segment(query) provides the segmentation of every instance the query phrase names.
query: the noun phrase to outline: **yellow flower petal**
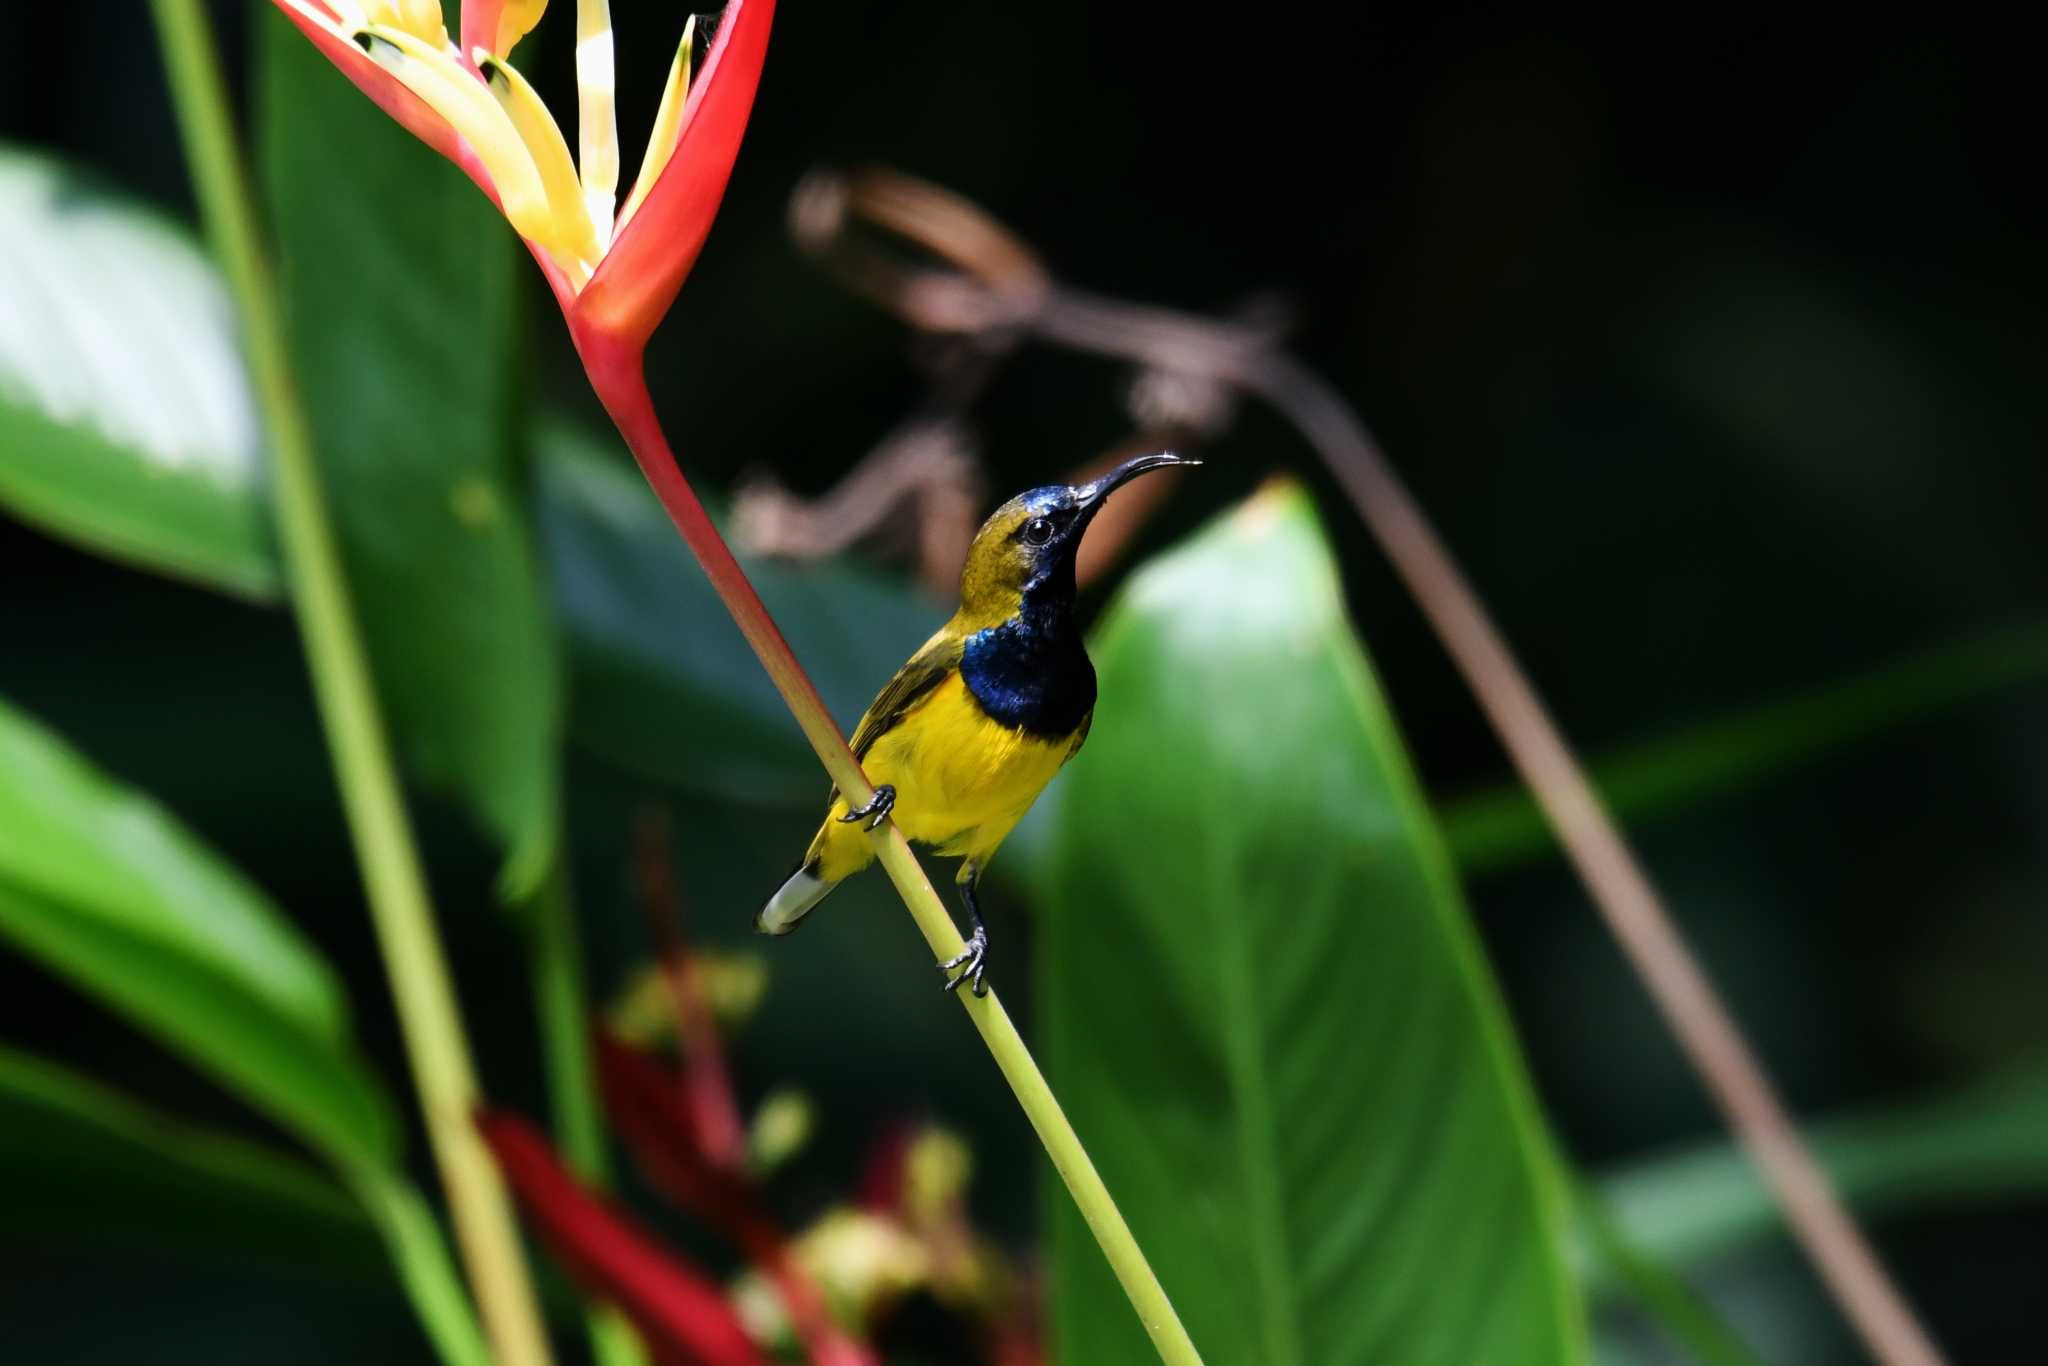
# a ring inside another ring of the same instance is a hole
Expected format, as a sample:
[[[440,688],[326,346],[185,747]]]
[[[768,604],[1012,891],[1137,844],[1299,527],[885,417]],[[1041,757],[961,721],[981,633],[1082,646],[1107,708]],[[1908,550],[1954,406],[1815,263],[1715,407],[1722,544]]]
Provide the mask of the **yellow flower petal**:
[[[688,20],[664,90],[641,169],[618,222],[618,231],[622,232],[658,180],[675,150],[692,72],[695,15]]]
[[[620,170],[620,159],[615,107],[616,85],[614,42],[608,0],[578,0],[576,64],[579,95],[579,162],[588,217],[598,225],[603,244],[610,245]]]
[[[600,237],[581,196],[576,170],[561,132],[537,93],[519,72],[501,59],[479,49],[472,55],[489,89],[522,141],[539,176],[549,208],[561,240],[570,244],[568,253],[592,266],[604,254]]]
[[[492,93],[448,52],[429,46],[410,33],[376,24],[353,35],[359,46],[446,121],[474,149],[498,195],[503,212],[517,232],[552,251],[573,256],[584,243],[573,230],[573,224],[557,221],[530,149]]]
[[[493,50],[498,53],[509,55],[518,42],[537,25],[547,6],[547,0],[508,0],[500,12]]]
[[[437,47],[446,47],[448,42],[441,0],[360,0],[360,6],[367,23],[398,29]],[[350,8],[357,7],[351,0],[340,0],[343,5]]]

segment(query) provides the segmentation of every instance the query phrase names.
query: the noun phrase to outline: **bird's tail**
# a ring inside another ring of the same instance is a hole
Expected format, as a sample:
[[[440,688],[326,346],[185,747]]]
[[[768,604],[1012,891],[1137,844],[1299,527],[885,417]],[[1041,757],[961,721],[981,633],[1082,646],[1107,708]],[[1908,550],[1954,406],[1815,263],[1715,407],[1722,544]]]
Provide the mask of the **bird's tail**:
[[[756,929],[761,933],[780,936],[793,932],[804,917],[833,890],[837,883],[821,876],[821,861],[814,857],[808,859],[795,870],[756,916]]]
[[[806,852],[803,861],[756,916],[756,929],[764,934],[783,935],[792,932],[803,918],[845,878],[867,866],[874,858],[873,849],[860,824],[843,821],[846,805],[843,797],[838,796]]]

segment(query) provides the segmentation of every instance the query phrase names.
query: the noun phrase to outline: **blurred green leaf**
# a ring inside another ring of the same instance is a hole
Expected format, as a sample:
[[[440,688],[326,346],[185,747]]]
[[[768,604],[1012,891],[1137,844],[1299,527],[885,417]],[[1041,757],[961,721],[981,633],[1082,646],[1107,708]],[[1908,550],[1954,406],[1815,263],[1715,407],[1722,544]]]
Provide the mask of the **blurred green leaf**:
[[[2048,1071],[2034,1071],[1956,1097],[1813,1124],[1806,1132],[1816,1156],[1859,1215],[1878,1216],[1910,1208],[1980,1202],[2048,1191]],[[1744,1155],[1727,1143],[1716,1143],[1650,1160],[1604,1177],[1596,1184],[1617,1227],[1639,1253],[1680,1270],[1705,1263],[1782,1232],[1779,1209]],[[1620,1273],[1600,1254],[1596,1241],[1582,1233],[1580,1255],[1591,1291],[1605,1295],[1619,1289]]]
[[[319,956],[266,901],[153,803],[110,780],[30,719],[0,701],[0,937],[133,1022],[142,1032],[213,1076],[326,1157],[377,1223],[422,1320],[450,1362],[480,1362],[482,1346],[442,1238],[423,1201],[400,1174],[398,1133],[388,1094],[355,1054],[340,988]]]
[[[428,783],[460,793],[511,853],[509,891],[530,891],[553,848],[561,681],[516,456],[522,349],[515,236],[478,189],[365,99],[291,26],[271,14],[258,24],[260,161],[280,246],[280,281],[295,365],[329,487],[372,660],[404,754]]]
[[[1306,495],[1272,488],[1176,552],[1140,570],[1104,620],[1093,647],[1102,689],[1090,744],[1069,770],[1052,840],[1038,992],[1052,1079],[1199,1346],[1213,1362],[1580,1362],[1588,1352],[1581,1303],[1566,1261],[1567,1201],[1530,1088],[1439,838],[1366,659],[1345,620],[1334,566]],[[1054,1249],[1055,1359],[1140,1361],[1145,1340],[1079,1217],[1059,1201]]]
[[[1577,1230],[1583,1245],[1616,1280],[1617,1284],[1676,1343],[1688,1349],[1692,1358],[1707,1366],[1759,1366],[1758,1358],[1711,1306],[1669,1267],[1641,1253],[1623,1234],[1600,1195],[1581,1186],[1573,1191]],[[1609,1351],[1596,1351],[1596,1358],[1604,1363],[1616,1354]]]
[[[387,1159],[396,1151],[393,1118],[381,1089],[348,1047],[346,1013],[338,985],[320,958],[264,899],[149,801],[111,781],[29,719],[0,702],[0,935],[174,1047],[282,1122],[330,1152]]]
[[[537,437],[540,524],[573,662],[574,734],[587,747],[624,767],[707,795],[761,802],[816,805],[829,785],[781,699],[640,475],[619,453],[619,447],[560,422],[543,425]],[[879,687],[943,619],[945,610],[900,583],[841,564],[803,570],[745,558],[748,574],[828,704],[849,730]]]
[[[2016,685],[2048,680],[2048,627],[2030,623],[1923,651],[1815,688],[1598,759],[1592,767],[1596,784],[1617,817],[1629,824],[1724,793],[1744,790],[1797,766],[1807,765],[1889,733],[1948,707]],[[1480,876],[1556,854],[1555,834],[1524,789],[1511,784],[1441,803],[1439,817],[1461,873]]]
[[[201,1130],[162,1114],[49,1060],[0,1047],[0,1220],[9,1234],[51,1240],[132,1241],[184,1252],[202,1248],[233,1257],[376,1275],[384,1274],[384,1250],[364,1213],[332,1179],[304,1161],[234,1136]]]
[[[44,529],[116,557],[251,596],[275,595],[280,581],[260,495],[260,439],[225,292],[205,255],[184,231],[48,157],[0,147],[0,503]]]

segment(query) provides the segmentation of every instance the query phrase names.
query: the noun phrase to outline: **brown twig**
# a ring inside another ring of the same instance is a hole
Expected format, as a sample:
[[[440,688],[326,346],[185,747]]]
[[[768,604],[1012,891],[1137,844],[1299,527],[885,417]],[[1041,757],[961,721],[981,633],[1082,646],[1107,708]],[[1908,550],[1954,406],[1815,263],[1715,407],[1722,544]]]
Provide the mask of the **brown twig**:
[[[827,495],[807,502],[766,481],[742,488],[736,504],[735,535],[752,551],[806,561],[832,556],[888,527],[906,505],[913,507],[920,578],[937,592],[955,584],[973,530],[980,491],[971,412],[1015,351],[1050,295],[1051,279],[1030,249],[971,204],[931,187],[876,172],[855,185],[831,176],[810,177],[792,199],[791,226],[800,244],[833,262],[850,287],[884,302],[919,293],[919,280],[944,279],[851,233],[862,218],[909,232],[922,223],[939,228],[915,240],[988,290],[997,302],[973,309],[974,331],[922,330],[920,337],[941,339],[930,389],[916,411],[891,430]],[[1218,434],[1233,417],[1235,390],[1200,373],[1143,368],[1130,387],[1134,435],[1067,474],[1068,482],[1085,482],[1128,457],[1153,449],[1184,449]],[[1137,533],[1179,482],[1172,476],[1133,485],[1097,517],[1077,562],[1076,580],[1084,587],[1117,563]],[[1292,320],[1270,297],[1249,304],[1248,319],[1271,345]],[[941,303],[938,316],[950,325],[962,319]],[[966,297],[945,287],[946,298]]]
[[[920,579],[937,592],[956,581],[980,496],[979,470],[966,435],[957,422],[918,417],[897,425],[830,490],[816,499],[802,499],[768,477],[751,477],[735,492],[733,538],[751,553],[804,563],[827,559],[888,531],[892,550],[913,552]]]
[[[814,178],[803,194],[837,197],[839,217],[864,216],[926,247],[964,270],[908,265],[865,247],[845,252],[832,236],[815,236],[806,243],[840,275],[916,327],[943,333],[993,326],[1025,329],[1045,341],[1179,375],[1209,378],[1259,395],[1292,423],[1333,472],[1457,665],[1616,938],[1747,1152],[1776,1192],[1791,1229],[1870,1352],[1889,1366],[1936,1366],[1942,1358],[1806,1147],[1762,1068],[1490,617],[1423,513],[1349,406],[1325,380],[1272,345],[1258,328],[1071,291],[1048,277],[1030,296],[991,297],[980,280],[990,266],[973,255],[989,243],[986,217],[955,198],[890,173],[869,173],[839,183]]]
[[[907,508],[919,579],[936,595],[949,594],[957,584],[976,526],[983,482],[978,463],[965,450],[968,440],[964,421],[911,419],[898,426],[831,491],[816,500],[804,500],[765,480],[742,487],[735,500],[733,537],[751,552],[806,563],[824,560],[899,524]],[[1117,564],[1136,534],[1178,484],[1178,471],[1167,471],[1162,477],[1133,482],[1098,513],[1076,561],[1076,581],[1083,588]],[[1195,433],[1187,427],[1148,427],[1063,476],[1071,483],[1089,482],[1124,460],[1151,450],[1170,449],[1185,454],[1194,445]]]
[[[816,500],[802,500],[765,478],[741,487],[735,505],[735,537],[753,552],[801,561],[822,559],[902,523],[900,514],[908,507],[920,580],[940,594],[954,587],[975,527],[982,492],[971,412],[1024,337],[1016,327],[989,326],[937,338],[919,333],[924,345],[912,348],[932,376],[926,395],[913,413],[894,426],[831,491]],[[973,271],[988,292],[1021,316],[1035,308],[1047,278],[1030,251],[983,215],[960,220],[967,231],[955,262]],[[847,202],[831,180],[811,183],[792,200],[791,230],[800,242],[838,241],[849,251]],[[893,278],[897,266],[881,251],[864,255],[864,274]]]

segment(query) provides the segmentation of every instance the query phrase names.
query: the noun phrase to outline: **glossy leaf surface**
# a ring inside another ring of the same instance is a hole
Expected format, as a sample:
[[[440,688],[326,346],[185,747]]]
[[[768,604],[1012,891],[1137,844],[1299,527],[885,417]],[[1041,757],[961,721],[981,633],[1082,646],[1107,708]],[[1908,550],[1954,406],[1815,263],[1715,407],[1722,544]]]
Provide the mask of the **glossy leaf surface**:
[[[261,442],[224,288],[197,242],[158,214],[47,157],[0,147],[0,505],[50,532],[107,554],[247,595],[272,596],[280,579],[260,494]]]
[[[1089,745],[1068,771],[1051,838],[1039,989],[1050,1076],[1206,1359],[1283,1366],[1349,1363],[1573,1362],[1585,1357],[1582,1309],[1566,1263],[1566,1206],[1542,1122],[1438,835],[1367,661],[1346,621],[1334,567],[1306,495],[1277,486],[1133,577],[1091,645],[1102,688]],[[1074,1361],[1141,1361],[1145,1339],[1093,1242],[1065,1202],[1056,1202],[1053,1358]]]

